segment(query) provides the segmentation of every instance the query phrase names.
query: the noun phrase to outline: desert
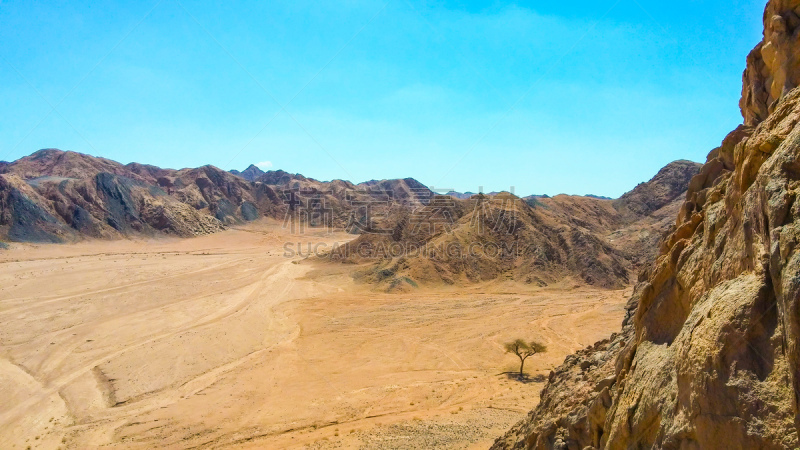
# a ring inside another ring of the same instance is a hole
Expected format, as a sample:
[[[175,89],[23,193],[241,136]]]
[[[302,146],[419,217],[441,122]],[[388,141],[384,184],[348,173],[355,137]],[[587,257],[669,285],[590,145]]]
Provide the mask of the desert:
[[[0,2],[0,271],[0,449],[213,449],[772,450],[800,447],[800,0],[555,2],[395,1],[261,2],[156,1],[152,4],[110,2]]]
[[[545,376],[568,354],[598,340],[623,319],[627,291],[577,287],[568,281],[544,288],[497,280],[466,287],[450,286],[423,289],[414,292],[386,293],[355,282],[348,267],[300,255],[285,257],[285,242],[345,243],[354,237],[343,232],[292,234],[278,221],[267,219],[218,233],[190,239],[166,238],[50,245],[14,244],[1,254],[2,379],[0,396],[6,399],[0,419],[3,448],[81,448],[115,446],[142,448],[242,447],[247,448],[484,448],[535,404]],[[537,337],[548,344],[548,352],[529,360],[527,372],[536,380],[522,384],[505,372],[513,372],[517,364],[502,349],[502,343],[518,336]]]

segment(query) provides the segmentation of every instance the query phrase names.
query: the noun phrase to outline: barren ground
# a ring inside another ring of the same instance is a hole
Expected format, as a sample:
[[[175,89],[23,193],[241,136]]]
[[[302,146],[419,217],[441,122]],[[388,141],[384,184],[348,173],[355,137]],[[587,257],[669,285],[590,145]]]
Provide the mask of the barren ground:
[[[544,376],[568,354],[615,331],[622,320],[626,292],[574,287],[570,283],[544,288],[504,282],[386,294],[355,283],[349,275],[353,267],[284,256],[284,242],[340,243],[353,237],[343,234],[290,235],[276,223],[265,222],[200,238],[77,243],[68,245],[14,245],[0,254],[0,448],[154,448],[236,447],[255,448],[484,448],[535,405],[542,382],[521,383],[503,374],[518,367],[518,362],[502,350],[502,342],[518,337],[538,338],[548,343],[549,353],[529,358],[525,370],[532,376]]]

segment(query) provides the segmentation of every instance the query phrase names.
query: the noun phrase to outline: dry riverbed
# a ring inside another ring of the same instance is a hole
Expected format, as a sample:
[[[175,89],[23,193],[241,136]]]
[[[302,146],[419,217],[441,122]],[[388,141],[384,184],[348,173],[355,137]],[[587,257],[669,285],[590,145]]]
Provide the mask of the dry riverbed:
[[[505,282],[387,294],[354,282],[350,275],[353,268],[284,255],[284,242],[315,242],[330,245],[353,238],[344,234],[290,235],[277,224],[266,222],[199,238],[103,242],[35,246],[14,244],[0,255],[0,448],[77,448],[100,447],[151,448],[239,447],[252,448],[484,448],[535,405],[543,382],[521,383],[503,374],[518,367],[514,357],[503,353],[502,342],[518,337],[542,339],[550,351],[525,363],[529,375],[545,376],[570,353],[610,334],[622,321],[626,292],[574,287],[570,283],[544,288]]]

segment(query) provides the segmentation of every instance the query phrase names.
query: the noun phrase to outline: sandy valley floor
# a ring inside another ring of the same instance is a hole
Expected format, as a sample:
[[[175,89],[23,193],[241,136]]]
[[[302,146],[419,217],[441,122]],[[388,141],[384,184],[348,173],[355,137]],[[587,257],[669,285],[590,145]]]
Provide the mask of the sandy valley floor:
[[[542,382],[522,384],[502,374],[517,367],[514,357],[503,353],[502,342],[516,337],[539,338],[549,344],[549,353],[528,360],[528,373],[545,375],[568,354],[619,329],[627,293],[568,286],[538,288],[505,282],[459,288],[421,289],[408,293],[386,294],[352,282],[351,267],[284,256],[283,242],[335,242],[352,238],[344,234],[291,236],[274,223],[263,223],[200,238],[102,242],[42,246],[18,245],[0,252],[0,448],[189,448],[202,447],[295,448],[484,448],[536,404]]]

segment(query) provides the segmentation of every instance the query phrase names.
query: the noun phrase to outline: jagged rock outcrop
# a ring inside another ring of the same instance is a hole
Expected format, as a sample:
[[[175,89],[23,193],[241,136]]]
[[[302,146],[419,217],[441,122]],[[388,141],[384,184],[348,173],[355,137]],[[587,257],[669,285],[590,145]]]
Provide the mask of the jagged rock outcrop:
[[[746,126],[753,126],[766,119],[768,115],[774,111],[778,100],[794,88],[800,85],[800,68],[798,32],[800,28],[800,0],[773,0],[768,3],[764,13],[764,38],[747,57],[747,65],[743,77],[743,89],[740,107]]]
[[[568,376],[575,371],[571,358],[554,373],[535,412],[496,442],[494,448],[581,449],[589,448],[746,449],[799,448],[800,408],[800,232],[800,89],[790,90],[799,75],[792,37],[797,23],[794,9],[800,2],[771,1],[765,11],[765,41],[757,47],[766,66],[755,75],[754,53],[749,57],[742,102],[745,124],[730,134],[691,181],[673,232],[663,241],[657,261],[637,291],[636,312],[613,356],[609,344],[581,352],[577,359],[605,361],[597,375]],[[768,96],[757,97],[762,83]],[[558,398],[571,399],[569,403],[554,404]]]
[[[18,177],[13,175],[0,175],[0,231],[4,229],[4,233],[10,240],[21,241],[54,242],[52,243],[63,242],[69,235],[69,230],[57,218],[57,214],[45,199]]]

